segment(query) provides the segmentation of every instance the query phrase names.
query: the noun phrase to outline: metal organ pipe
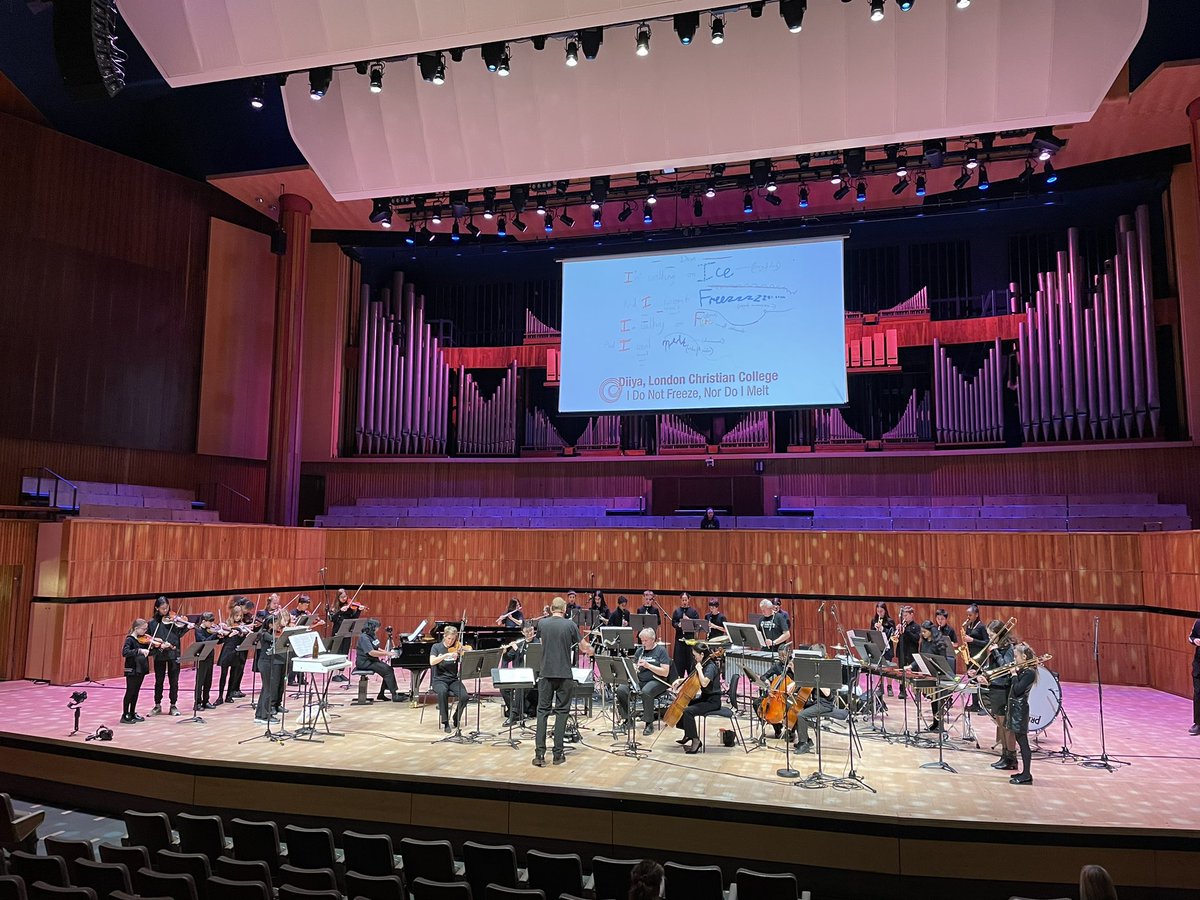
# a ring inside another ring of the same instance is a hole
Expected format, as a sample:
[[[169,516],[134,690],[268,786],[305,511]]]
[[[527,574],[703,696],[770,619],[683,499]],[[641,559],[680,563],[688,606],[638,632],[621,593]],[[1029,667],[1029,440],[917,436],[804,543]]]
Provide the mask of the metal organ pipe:
[[[1146,372],[1147,410],[1149,417],[1149,436],[1157,435],[1160,415],[1160,393],[1158,377],[1152,262],[1150,239],[1149,206],[1141,205],[1136,210],[1135,217],[1138,251],[1138,272],[1141,282],[1142,317],[1143,321],[1142,333],[1144,344],[1143,358]]]
[[[366,337],[369,318],[370,296],[370,289],[368,285],[360,285],[360,300],[358,338],[359,355],[358,364],[358,392],[356,408],[356,454],[362,454],[367,427],[366,408],[368,359]]]
[[[942,444],[998,442],[1003,438],[1003,359],[1000,339],[995,339],[974,379],[968,379],[960,373],[940,341],[934,340],[935,407],[945,416],[935,423],[937,441]],[[945,398],[939,403],[938,396]]]

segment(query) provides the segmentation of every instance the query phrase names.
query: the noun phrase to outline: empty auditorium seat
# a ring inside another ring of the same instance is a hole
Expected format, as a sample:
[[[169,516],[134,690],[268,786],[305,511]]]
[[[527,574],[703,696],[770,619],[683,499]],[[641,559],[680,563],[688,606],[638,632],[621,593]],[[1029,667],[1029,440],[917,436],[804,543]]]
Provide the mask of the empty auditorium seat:
[[[310,891],[325,891],[336,890],[337,886],[336,874],[332,868],[300,868],[289,865],[283,865],[280,870],[278,878],[280,890],[285,886]]]
[[[14,851],[9,855],[9,874],[21,877],[27,886],[36,881],[40,881],[57,886],[69,886],[70,879],[66,864],[62,857],[38,855],[22,851]]]
[[[716,866],[689,866],[667,861],[664,866],[665,884],[664,900],[724,900],[723,878],[720,868]]]
[[[594,885],[593,889],[597,900],[624,900],[628,896],[632,871],[641,860],[635,859],[614,859],[596,855],[592,860],[591,866]]]
[[[403,837],[400,842],[400,854],[402,858],[405,875],[411,885],[416,880],[421,878],[435,882],[452,882],[460,879],[464,873],[464,866],[455,860],[450,842],[445,840],[426,841]]]
[[[470,886],[464,882],[438,882],[418,877],[412,882],[411,889],[413,900],[472,900],[473,896]]]
[[[0,847],[17,847],[32,852],[36,850],[37,828],[45,820],[45,810],[19,815],[14,812],[10,795],[0,791]]]
[[[131,846],[143,846],[151,856],[161,849],[178,850],[179,846],[172,832],[169,820],[166,814],[161,812],[142,812],[134,810],[124,810],[123,818],[127,834],[126,843]]]
[[[133,891],[129,872],[124,865],[117,863],[93,862],[86,860],[78,860],[72,877],[75,884],[92,888],[100,898],[106,898],[115,891]]]
[[[800,896],[796,875],[789,873],[763,873],[740,867],[735,874],[735,881],[738,896],[758,900],[808,900],[810,892],[806,891]]]
[[[372,876],[385,876],[395,874],[401,867],[401,858],[394,853],[391,838],[387,834],[370,835],[346,830],[342,835],[345,866],[347,871]]]
[[[261,861],[266,863],[272,872],[277,871],[282,864],[288,860],[280,841],[277,825],[272,821],[253,821],[235,818],[230,821],[230,830],[233,841],[234,858],[243,861]]]
[[[584,894],[591,884],[585,883],[581,857],[577,854],[553,854],[531,849],[527,854],[528,879],[529,887],[544,890],[548,897],[557,897],[563,893]]]
[[[404,878],[399,874],[380,876],[372,876],[350,871],[345,876],[346,897],[356,898],[360,897],[366,900],[408,900]]]
[[[179,839],[179,849],[186,853],[202,853],[208,858],[210,865],[232,848],[232,841],[226,837],[222,818],[214,815],[196,815],[180,812],[176,817],[176,828]]]
[[[490,884],[508,888],[517,888],[520,880],[518,871],[516,849],[511,845],[486,845],[467,840],[463,845],[463,861],[466,879],[476,895],[483,896],[485,888]]]
[[[289,858],[298,861],[307,869],[327,869],[336,870],[340,861],[334,843],[333,831],[328,828],[305,828],[287,824],[284,829],[283,838],[288,851]]]
[[[150,868],[151,862],[149,853],[144,846],[136,845],[125,846],[105,843],[101,843],[97,848],[101,863],[123,864],[131,875],[141,868]]]

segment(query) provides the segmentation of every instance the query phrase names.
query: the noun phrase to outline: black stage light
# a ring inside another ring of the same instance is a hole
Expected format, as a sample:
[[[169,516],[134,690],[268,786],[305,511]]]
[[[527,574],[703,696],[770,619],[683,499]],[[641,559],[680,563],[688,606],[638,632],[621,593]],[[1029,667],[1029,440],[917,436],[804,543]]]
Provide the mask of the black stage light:
[[[912,9],[915,0],[896,0],[896,3],[900,10],[906,12]]]
[[[1056,171],[1051,162],[1046,161],[1043,167],[1044,179],[1046,184],[1053,184],[1057,182],[1058,176]]]
[[[456,63],[462,62],[465,54],[465,48],[461,47],[451,48],[449,52],[452,61]]]
[[[550,233],[554,231],[554,217],[552,213],[546,212],[544,215],[544,228],[545,232]]]
[[[699,12],[688,12],[673,15],[673,26],[681,44],[688,45],[693,41],[699,25]]]
[[[255,109],[262,109],[265,104],[265,79],[261,77],[257,77],[252,80],[249,101],[250,105]]]
[[[513,225],[519,233],[524,233],[527,229],[527,225],[519,216],[515,216],[513,221]]]
[[[752,2],[748,4],[749,11],[752,18],[760,18],[762,15],[764,10],[765,4],[764,0],[757,0],[757,2]]]
[[[535,210],[538,215],[545,215],[547,212],[545,197],[540,194],[536,201]]]
[[[496,190],[493,186],[483,189],[483,217],[489,221],[495,216],[495,204]]]
[[[633,211],[631,206],[627,203],[625,203],[621,211],[618,215],[618,221],[623,223],[631,216]]]
[[[1044,162],[1065,146],[1065,141],[1056,138],[1051,128],[1043,128],[1036,131],[1032,142],[1034,147],[1038,152],[1038,160]]]
[[[906,177],[898,180],[892,187],[892,193],[898,196],[904,192],[910,185],[909,181]]]
[[[481,45],[481,56],[489,72],[498,72],[502,55],[505,53],[505,42],[492,42]]]
[[[419,53],[417,57],[420,74],[424,81],[437,85],[445,84],[446,65],[444,56],[441,52]]]
[[[509,187],[509,198],[515,212],[519,213],[524,212],[527,207],[529,195],[529,184],[516,184]]]
[[[502,238],[507,236],[507,232],[506,221],[504,217],[500,217],[497,221],[497,227],[496,232],[497,236]]]
[[[575,223],[574,218],[570,216],[568,211],[565,208],[559,217],[559,221],[568,228],[572,228]]]
[[[918,174],[916,179],[915,190],[915,195],[922,197],[926,196],[926,179],[924,174]]]
[[[466,229],[471,236],[477,238],[482,230],[479,227],[474,225],[473,220],[467,223]]]
[[[579,45],[577,40],[572,38],[566,42],[565,57],[565,65],[568,67],[574,67],[578,65],[579,57]]]
[[[943,165],[946,148],[946,143],[941,138],[923,141],[923,154],[926,166],[934,169],[939,168]]]
[[[780,14],[790,32],[799,33],[802,29],[804,17],[807,5],[807,0],[780,0],[779,7]]]
[[[372,93],[381,93],[383,89],[383,78],[385,65],[383,61],[374,61],[369,64],[368,72],[369,82],[369,88]]]
[[[857,182],[856,189],[856,201],[862,203],[866,201],[867,195],[866,182],[861,180]]]
[[[406,244],[411,245],[415,244],[416,236],[417,233],[415,224],[410,221],[410,226],[404,238]]]
[[[323,98],[327,92],[331,84],[333,75],[333,70],[331,66],[325,66],[309,70],[310,97],[315,100]]]
[[[651,182],[648,187],[648,194],[645,202],[650,205],[653,205],[657,203],[657,186]]]
[[[706,182],[704,193],[705,197],[710,199],[715,198],[717,192],[716,189],[716,183],[714,178],[708,178]]]
[[[884,0],[871,0],[870,5],[870,19],[874,22],[882,21],[885,16],[885,7]]]
[[[703,201],[697,197],[693,202],[693,214],[695,217],[699,217],[703,215]]]
[[[376,198],[372,200],[372,210],[369,216],[369,221],[375,224],[379,224],[386,220],[390,220],[392,213],[390,198]]]
[[[653,207],[646,203],[643,208],[643,221],[645,224],[649,224],[653,223]]]
[[[535,51],[544,51],[547,41],[547,35],[536,35],[531,38],[531,42]]]
[[[714,13],[711,24],[711,43],[719,45],[723,43],[725,38],[725,23],[724,16],[715,14]]]
[[[442,216],[443,208],[441,204],[438,204],[433,207],[433,212],[431,219],[432,224],[439,225],[442,223]]]
[[[593,176],[590,181],[590,187],[591,209],[594,211],[600,208],[607,198],[610,185],[610,176]]]
[[[1025,187],[1029,184],[1034,173],[1034,168],[1033,164],[1030,160],[1026,160],[1024,166],[1022,173],[1018,175],[1016,180],[1018,185]]]
[[[808,187],[802,184],[799,189],[798,198],[799,206],[806,209],[809,205],[809,192]]]
[[[764,200],[769,204],[776,207],[780,206],[782,203],[782,198],[776,193],[768,193],[764,196]]]
[[[600,48],[603,42],[603,28],[596,27],[582,30],[579,34],[580,42],[585,59],[591,61],[596,59]]]
[[[651,30],[648,23],[642,22],[637,26],[636,35],[636,55],[644,57],[649,55],[650,49]]]
[[[843,182],[833,194],[833,199],[840,201],[849,193],[850,187],[848,182]]]
[[[987,191],[990,187],[990,180],[987,172],[986,165],[980,165],[978,169],[978,189]]]
[[[955,189],[962,189],[968,182],[971,176],[969,171],[966,166],[963,166],[959,177],[954,180],[953,182]]]
[[[452,226],[451,237],[451,241],[458,242],[461,238],[460,226],[458,221],[456,218]]]
[[[592,211],[593,219],[593,228],[599,228],[602,226],[602,218],[603,214],[602,209],[599,208]]]
[[[743,211],[745,214],[749,214],[753,212],[753,197],[750,191],[745,191],[743,199]]]

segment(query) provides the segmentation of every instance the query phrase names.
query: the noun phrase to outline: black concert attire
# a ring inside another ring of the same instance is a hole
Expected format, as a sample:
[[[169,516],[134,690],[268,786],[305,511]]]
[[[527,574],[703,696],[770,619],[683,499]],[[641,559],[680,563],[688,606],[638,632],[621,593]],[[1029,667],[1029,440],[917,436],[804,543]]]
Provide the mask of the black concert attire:
[[[720,530],[720,524],[715,515],[710,519],[705,514],[701,519],[699,528],[702,530]]]
[[[468,700],[468,692],[459,677],[460,664],[463,645],[460,637],[453,650],[456,655],[455,660],[444,660],[432,668],[431,686],[437,698],[441,726],[445,727],[449,725],[449,698],[452,693],[456,697],[457,703],[453,718],[454,726],[458,727],[463,710]],[[443,641],[439,641],[431,648],[431,656],[442,656],[450,652]]]
[[[499,623],[501,627],[512,628],[520,628],[524,623],[524,616],[522,611],[518,609],[506,612],[501,618]]]
[[[1193,726],[1200,734],[1200,646],[1193,646],[1192,676],[1193,688],[1193,709],[1194,721]],[[1189,640],[1193,642],[1200,639],[1200,619],[1197,619],[1192,628]]]
[[[684,641],[684,633],[682,629],[682,622],[685,618],[699,621],[700,615],[697,609],[691,606],[687,607],[679,606],[673,612],[671,618],[671,624],[674,630],[674,659],[677,676],[681,677],[691,672],[693,668],[693,654],[691,649]]]
[[[940,635],[944,644],[944,650],[943,655],[948,657],[951,661],[952,665],[952,671],[957,672],[957,658],[954,652],[954,647],[959,643],[957,631],[949,623],[939,626],[935,624],[934,630],[936,635]]]
[[[180,666],[179,658],[182,638],[187,632],[186,628],[164,623],[161,617],[156,614],[149,621],[147,634],[174,645],[170,648],[160,647],[151,649],[155,679],[154,684],[154,706],[160,707],[164,692],[164,677],[169,681],[169,702],[171,707],[177,707]]]
[[[260,632],[260,640],[255,658],[255,666],[260,678],[260,688],[256,708],[256,719],[268,720],[278,706],[283,688],[284,672],[288,655],[286,638],[274,636],[273,620],[267,620]]]
[[[661,615],[657,607],[653,604],[644,604],[639,606],[636,612],[643,615],[654,615],[656,622],[661,622]]]
[[[945,641],[941,634],[935,630],[932,638],[928,640],[922,638],[919,643],[917,652],[923,657],[935,655],[945,657],[947,648]],[[950,704],[951,700],[947,699],[933,699],[931,703],[934,730],[941,730],[945,710]],[[917,692],[915,698],[919,704],[921,695]],[[937,677],[935,673],[935,682]]]
[[[610,627],[629,627],[630,623],[630,614],[627,606],[619,606],[610,613],[606,624]]]
[[[967,649],[968,659],[973,658],[976,654],[980,653],[987,644],[989,639],[986,625],[980,618],[973,623],[966,624],[963,630],[963,640]],[[979,694],[973,694],[967,709],[973,713],[984,712]]]
[[[222,640],[216,663],[220,670],[217,702],[233,702],[235,692],[240,693],[240,684],[246,661],[247,653],[238,649],[246,636],[240,632],[236,631]]]
[[[899,633],[899,639],[896,646],[895,662],[901,668],[911,667],[913,654],[919,652],[920,640],[920,626],[915,620],[905,625],[897,625],[895,633]],[[906,683],[902,681],[900,685],[899,697],[904,698],[906,694]]]
[[[610,614],[606,601],[602,600],[598,605],[593,602],[588,608],[591,612],[599,615],[596,619],[596,627],[606,624]]]
[[[572,663],[575,649],[581,641],[580,633],[574,621],[553,615],[537,621],[538,636],[543,646],[543,659],[538,685],[537,728],[535,742],[535,759],[545,758],[548,719],[552,710],[555,715],[553,738],[553,754],[556,759],[563,758],[567,719],[573,692]]]
[[[720,666],[717,661],[711,660],[704,664],[703,673],[706,678],[710,679],[708,685],[701,688],[700,692],[683,711],[676,726],[683,731],[685,740],[693,740],[699,736],[695,718],[716,712],[721,708],[720,693]]]
[[[641,715],[645,726],[653,726],[656,698],[668,689],[668,684],[646,669],[637,669],[641,702]],[[671,660],[666,648],[657,644],[648,652],[639,642],[633,657],[635,667],[640,660],[645,659],[656,666],[669,665]],[[630,719],[630,687],[621,683],[616,688],[615,693],[618,710],[623,719]]]
[[[213,670],[220,646],[215,646],[206,659],[196,662],[195,671],[194,694],[194,709],[199,710],[211,706],[210,699]],[[196,632],[196,642],[213,642],[218,641],[218,636],[197,625]],[[216,627],[216,623],[212,622],[211,626]]]
[[[1008,700],[1004,726],[1013,733],[1020,752],[1022,766],[1020,774],[1028,775],[1030,771],[1031,749],[1028,738],[1029,711],[1029,694],[1037,678],[1037,667],[1022,669],[1012,677],[1008,692]]]
[[[395,672],[392,666],[387,662],[370,655],[371,651],[381,650],[381,644],[374,632],[364,630],[359,635],[356,646],[355,669],[365,671],[372,671],[383,679],[376,699],[385,700],[385,690],[390,692],[392,701],[397,701],[397,682]]]
[[[123,706],[122,721],[129,722],[137,715],[136,706],[140,690],[144,680],[149,671],[149,660],[142,652],[143,647],[133,634],[126,636],[122,649],[126,687]]]
[[[790,631],[790,620],[786,612],[782,610],[776,610],[771,614],[763,617],[758,623],[758,627],[768,644],[768,649],[773,648],[775,642],[786,633]]]
[[[523,688],[517,689],[506,688],[500,690],[505,706],[506,719],[514,722],[520,718],[532,718],[536,716],[537,706],[537,692]],[[536,637],[531,641],[527,641],[523,638],[503,653],[501,660],[502,667],[522,668],[526,665],[527,646],[531,643],[539,643]]]
[[[881,632],[884,637],[886,644],[886,649],[882,657],[883,661],[890,661],[894,660],[894,656],[891,639],[895,631],[896,625],[895,621],[889,617],[882,618],[882,628]],[[879,630],[875,627],[881,622],[881,617],[877,614],[871,618],[870,627],[871,630]]]
[[[807,750],[810,742],[809,731],[809,723],[822,717],[833,718],[843,720],[847,718],[846,710],[836,708],[832,694],[826,695],[826,688],[819,693],[814,689],[807,700],[803,709],[797,716],[795,748],[802,751]],[[816,727],[820,727],[818,721]]]
[[[728,633],[724,629],[727,619],[723,613],[717,612],[714,613],[710,612],[703,617],[710,625],[710,638],[724,636]],[[719,628],[712,627],[719,626]]]
[[[987,709],[993,717],[1005,721],[1010,687],[1012,682],[1012,675],[1005,674],[989,680],[986,698]],[[1002,646],[994,646],[990,652],[984,664],[985,668],[985,675],[987,669],[994,669],[1012,664],[1016,658],[1012,643]]]

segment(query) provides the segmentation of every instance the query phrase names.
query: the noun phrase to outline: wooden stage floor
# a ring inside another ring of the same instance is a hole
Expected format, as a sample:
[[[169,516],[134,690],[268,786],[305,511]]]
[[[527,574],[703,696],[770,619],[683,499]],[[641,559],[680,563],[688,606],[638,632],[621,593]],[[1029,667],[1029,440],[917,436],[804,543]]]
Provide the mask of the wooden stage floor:
[[[519,733],[520,747],[439,743],[436,707],[422,712],[406,703],[334,707],[331,725],[342,736],[322,736],[322,742],[246,740],[262,732],[249,709],[224,706],[205,714],[205,725],[160,715],[135,726],[118,725],[123,681],[66,688],[21,682],[0,684],[4,781],[10,790],[22,782],[84,784],[129,795],[122,766],[164,771],[154,795],[184,806],[248,809],[285,816],[313,814],[315,807],[281,792],[257,791],[249,803],[241,779],[268,771],[311,789],[314,804],[339,790],[358,811],[336,816],[404,826],[437,825],[513,839],[563,837],[560,828],[600,847],[638,846],[683,852],[690,846],[674,829],[709,821],[729,830],[733,856],[781,863],[797,860],[793,837],[816,855],[816,865],[938,878],[956,842],[971,840],[978,871],[985,871],[988,848],[1024,843],[1028,880],[1067,884],[1071,867],[1102,859],[1126,885],[1200,888],[1200,817],[1194,800],[1200,781],[1200,737],[1189,736],[1190,701],[1144,688],[1105,688],[1107,752],[1131,764],[1108,771],[1035,755],[1033,786],[1015,786],[991,767],[994,729],[985,718],[974,719],[981,750],[956,739],[944,751],[956,774],[920,767],[937,759],[937,750],[889,743],[862,728],[863,753],[854,766],[873,791],[800,787],[775,775],[785,760],[778,741],[749,754],[719,745],[713,718],[706,753],[688,756],[675,743],[676,729],[659,732],[648,757],[636,761],[614,753],[607,714],[581,718],[582,736],[562,766],[531,767],[533,735]],[[1097,693],[1093,685],[1067,684],[1064,690],[1074,752],[1093,755],[1101,753]],[[837,726],[823,738],[825,772],[843,776],[848,764],[845,728]],[[73,689],[88,689],[79,735],[69,738],[71,715],[65,706]],[[501,709],[498,699],[481,704],[481,728],[502,739]],[[1041,738],[1043,752],[1062,747],[1061,717]],[[83,742],[101,722],[115,729],[113,743]],[[805,777],[817,766],[815,753],[792,758]],[[890,701],[889,729],[902,727],[900,701]],[[330,701],[347,704],[355,693],[334,687]],[[151,706],[149,679],[138,710],[145,716]],[[997,861],[996,868],[997,876],[1012,869],[1012,858]],[[382,787],[390,801],[367,798]],[[769,844],[786,831],[785,847]],[[469,726],[475,728],[475,706],[469,706]]]

